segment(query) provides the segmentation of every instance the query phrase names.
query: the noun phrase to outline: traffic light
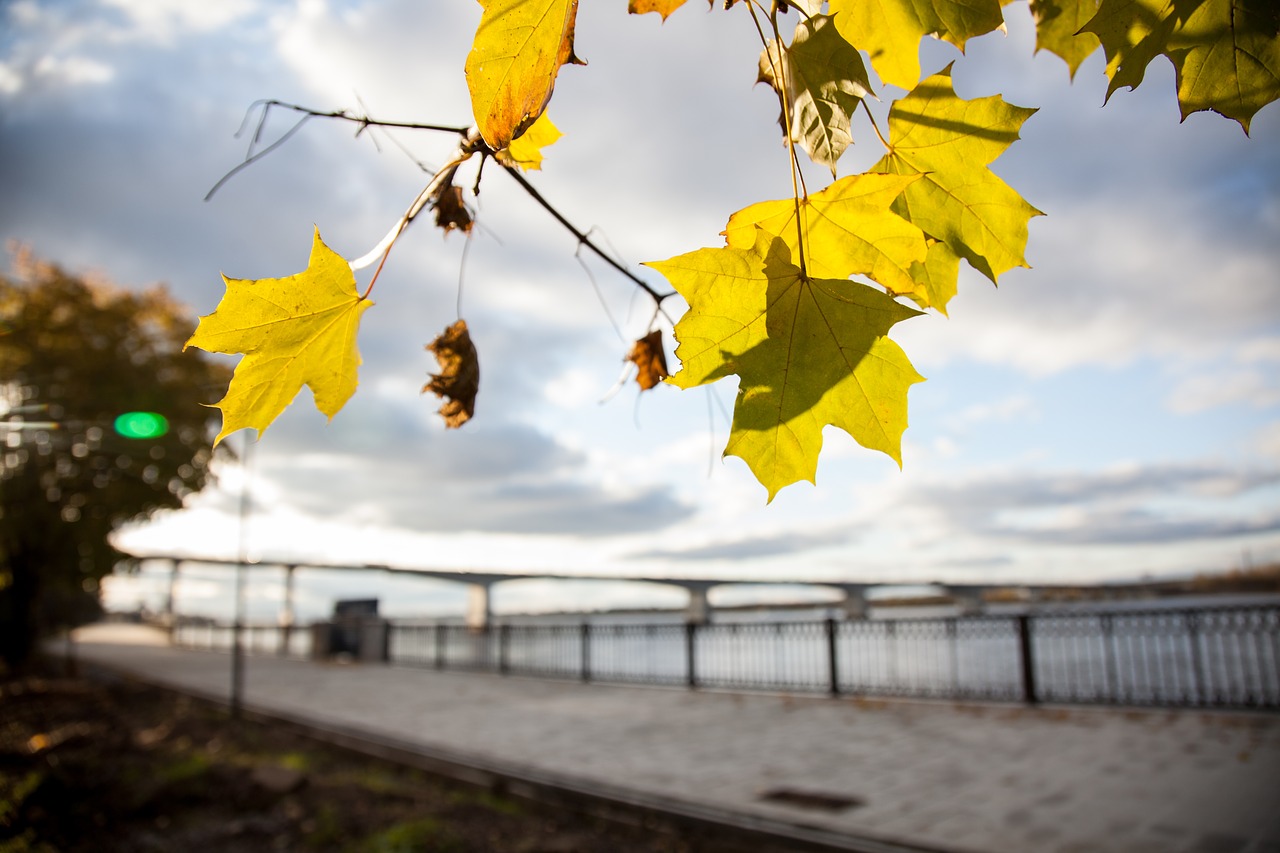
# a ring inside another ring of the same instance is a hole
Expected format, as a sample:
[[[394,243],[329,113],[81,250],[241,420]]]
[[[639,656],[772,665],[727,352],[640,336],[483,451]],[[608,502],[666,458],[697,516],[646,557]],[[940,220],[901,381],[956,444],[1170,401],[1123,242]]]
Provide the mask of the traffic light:
[[[133,411],[121,414],[114,420],[114,430],[123,437],[134,439],[145,439],[158,438],[166,434],[169,429],[168,420],[162,415],[152,412]]]

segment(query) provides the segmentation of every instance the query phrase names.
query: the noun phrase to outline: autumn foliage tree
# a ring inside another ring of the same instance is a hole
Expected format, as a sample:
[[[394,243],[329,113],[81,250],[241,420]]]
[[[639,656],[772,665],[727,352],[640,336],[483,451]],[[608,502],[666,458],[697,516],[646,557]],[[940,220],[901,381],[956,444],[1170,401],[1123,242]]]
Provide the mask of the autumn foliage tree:
[[[98,613],[98,582],[121,558],[107,538],[117,527],[163,509],[181,507],[184,498],[209,483],[210,437],[217,414],[202,404],[212,389],[227,382],[227,369],[198,354],[182,352],[193,318],[159,286],[134,293],[72,274],[20,251],[12,274],[0,279],[0,527],[0,662],[17,667],[27,658],[37,637],[87,621]]]
[[[495,170],[508,173],[581,241],[633,280],[654,303],[650,330],[631,351],[642,389],[665,381],[685,389],[737,376],[738,392],[726,454],[742,457],[772,498],[783,486],[814,479],[825,426],[839,426],[860,444],[900,461],[909,387],[922,379],[890,334],[895,325],[927,311],[945,312],[956,291],[962,262],[993,282],[1025,262],[1029,220],[1041,212],[991,170],[991,164],[1014,142],[1034,109],[1010,104],[997,94],[964,99],[952,87],[950,65],[927,74],[920,64],[921,39],[937,38],[958,46],[1003,26],[1006,14],[1031,11],[1039,49],[1061,56],[1071,75],[1096,49],[1104,50],[1110,93],[1139,85],[1153,60],[1173,63],[1182,116],[1208,109],[1237,122],[1247,134],[1255,112],[1280,97],[1280,5],[1272,0],[1031,0],[1029,7],[996,0],[724,0],[722,14],[750,15],[759,39],[757,78],[778,96],[780,131],[790,153],[792,196],[759,202],[726,217],[725,244],[650,263],[675,290],[662,293],[601,250],[544,200],[523,173],[540,168],[543,150],[561,135],[546,113],[559,73],[581,63],[574,37],[579,0],[479,0],[484,10],[464,69],[473,105],[473,125],[456,128],[407,123],[265,102],[262,117],[278,106],[314,116],[458,134],[456,155],[434,176],[378,246],[361,258],[344,260],[314,235],[310,266],[288,279],[227,280],[227,294],[215,312],[203,319],[188,345],[244,356],[222,401],[223,423],[218,439],[244,427],[263,432],[306,384],[321,412],[332,418],[357,387],[357,329],[377,277],[360,289],[354,272],[382,263],[405,228],[426,209],[444,229],[471,229],[468,195]],[[465,324],[431,346],[454,359],[426,387],[448,398],[443,410],[456,426],[470,418],[478,375]],[[855,140],[880,147],[884,155],[862,173],[840,175],[840,160]],[[630,0],[629,12],[673,15],[687,0]],[[660,335],[672,331],[680,367],[668,378]],[[830,171],[830,183],[811,187],[801,156]],[[688,307],[679,321],[664,326],[666,300],[678,295]],[[482,164],[467,182],[457,178],[461,167],[474,159]],[[469,379],[459,396],[452,395],[451,371]],[[886,84],[905,93],[891,99]]]

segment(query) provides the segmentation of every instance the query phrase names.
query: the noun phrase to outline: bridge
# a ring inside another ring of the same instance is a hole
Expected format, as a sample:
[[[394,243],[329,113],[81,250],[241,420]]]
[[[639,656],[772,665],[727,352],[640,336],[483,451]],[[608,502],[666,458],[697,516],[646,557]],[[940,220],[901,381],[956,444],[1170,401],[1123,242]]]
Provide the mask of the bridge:
[[[320,570],[366,571],[405,576],[412,576],[463,584],[470,590],[465,623],[474,628],[485,628],[492,622],[491,591],[496,584],[516,580],[620,581],[678,587],[686,591],[689,598],[685,611],[686,622],[705,624],[710,616],[709,591],[720,586],[802,586],[836,590],[843,595],[839,605],[848,618],[860,618],[866,615],[868,590],[904,586],[902,581],[872,581],[864,582],[786,578],[780,579],[746,579],[631,575],[569,574],[550,572],[487,572],[424,568],[395,567],[381,564],[337,564],[290,560],[262,560],[246,563],[228,559],[166,554],[125,554],[124,558],[140,562],[168,562],[170,566],[169,584],[163,616],[170,620],[174,615],[174,594],[181,567],[185,564],[240,566],[255,570],[271,568],[284,570],[286,579],[281,624],[292,625],[294,621],[294,574],[297,569]],[[1013,590],[1020,600],[1033,601],[1051,594],[1097,594],[1103,590],[1111,597],[1129,596],[1151,591],[1145,585],[1079,585],[914,583],[908,585],[935,587],[958,603],[964,614],[982,613],[987,593],[994,590]]]

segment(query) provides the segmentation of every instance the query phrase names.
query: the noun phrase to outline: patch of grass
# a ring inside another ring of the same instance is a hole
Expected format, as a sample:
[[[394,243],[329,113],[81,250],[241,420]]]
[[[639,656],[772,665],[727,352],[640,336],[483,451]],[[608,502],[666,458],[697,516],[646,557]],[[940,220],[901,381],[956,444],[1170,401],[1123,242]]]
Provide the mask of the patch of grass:
[[[525,809],[520,802],[488,790],[460,788],[447,794],[449,802],[456,805],[475,805],[502,814],[513,816],[518,816],[525,813]]]
[[[27,798],[33,791],[37,789],[46,776],[39,770],[30,770],[21,779],[11,782],[6,775],[0,777],[0,826],[10,826]]]
[[[466,849],[461,840],[445,825],[433,818],[424,818],[396,824],[361,841],[351,849],[369,853],[420,853],[427,850],[436,853],[452,853]]]
[[[344,771],[333,774],[330,778],[334,783],[346,783],[376,794],[401,795],[409,785],[403,773],[390,766],[365,765],[353,771]]]
[[[194,779],[209,773],[212,765],[206,757],[198,753],[188,753],[167,765],[161,770],[161,779],[167,783],[178,783]]]
[[[20,835],[6,840],[0,840],[0,853],[58,853],[55,848],[37,839],[34,830],[27,830]]]
[[[331,849],[337,849],[345,834],[340,816],[336,807],[329,803],[323,803],[317,809],[306,834],[306,840],[309,847],[316,850]]]

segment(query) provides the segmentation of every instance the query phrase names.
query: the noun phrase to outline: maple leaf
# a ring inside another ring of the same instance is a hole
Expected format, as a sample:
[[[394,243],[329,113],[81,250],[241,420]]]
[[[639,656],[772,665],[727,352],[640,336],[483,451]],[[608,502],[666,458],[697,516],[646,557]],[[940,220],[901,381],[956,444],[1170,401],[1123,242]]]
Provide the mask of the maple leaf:
[[[430,391],[446,400],[439,410],[448,428],[459,428],[473,416],[479,381],[479,368],[477,352],[471,340],[466,322],[459,320],[446,329],[425,347],[436,356],[441,368],[440,373],[431,375],[431,379],[422,389],[423,393]]]
[[[813,277],[838,279],[864,274],[894,293],[909,294],[919,290],[911,272],[913,264],[925,262],[927,249],[923,231],[891,210],[891,204],[919,179],[919,175],[864,174],[844,178],[799,202],[805,227],[804,270]],[[796,200],[790,199],[757,203],[732,215],[724,232],[728,246],[747,250],[755,244],[757,227],[780,239],[791,249],[793,262],[800,267],[799,234],[796,225]]]
[[[912,264],[911,275],[917,286],[916,290],[907,295],[923,308],[933,308],[946,316],[949,300],[956,295],[958,288],[959,258],[945,243],[932,239],[928,244],[927,258],[923,264]]]
[[[545,112],[521,135],[512,141],[507,148],[497,152],[495,156],[504,165],[521,168],[526,171],[541,169],[543,158],[542,149],[558,141],[563,135]]]
[[[830,0],[829,7],[841,35],[852,45],[867,52],[874,68],[883,82],[910,90],[920,79],[919,42],[925,35],[936,34],[962,49],[968,39],[996,30],[1004,23],[1000,0]]]
[[[799,21],[791,46],[782,45],[776,40],[770,40],[760,56],[758,82],[769,83],[791,106],[791,120],[788,128],[785,110],[779,120],[785,135],[801,146],[815,163],[827,165],[835,177],[837,160],[853,141],[851,134],[851,118],[864,97],[872,94],[860,53],[837,32],[830,16],[816,16]]]
[[[657,11],[665,22],[667,17],[684,4],[687,0],[630,0],[628,10],[630,14],[644,14]]]
[[[649,265],[662,273],[690,305],[675,328],[681,369],[667,381],[687,389],[734,374],[741,378],[726,455],[742,457],[772,499],[782,487],[803,480],[814,482],[824,426],[830,424],[845,430],[862,446],[885,453],[900,463],[900,441],[907,424],[907,390],[921,379],[899,347],[885,335],[894,324],[919,313],[880,291],[852,281],[807,278],[790,261],[791,252],[783,241],[759,229],[757,243],[750,249],[703,249]]]
[[[578,0],[479,0],[484,10],[465,68],[476,125],[485,141],[494,152],[504,149],[536,121],[550,100],[559,69],[565,64],[585,64],[573,54],[573,44]]]
[[[658,385],[669,374],[660,330],[654,330],[636,341],[629,353],[626,360],[635,364],[637,368],[636,382],[642,390],[647,391]]]
[[[1178,97],[1182,119],[1200,110],[1212,110],[1239,122],[1247,135],[1251,118],[1260,109],[1280,97],[1280,7],[1272,0],[1102,0],[1096,14],[1082,29],[1099,37],[1107,58],[1108,98],[1120,87],[1136,88],[1142,81],[1148,64],[1161,54],[1170,59],[1176,69]]]
[[[894,205],[894,210],[995,282],[1000,274],[1016,266],[1027,266],[1024,256],[1030,218],[1041,214],[987,167],[1018,138],[1019,127],[1036,110],[1012,106],[998,96],[967,100],[957,97],[952,87],[949,67],[919,84],[910,94],[895,102],[890,111],[890,151],[868,171],[897,174],[919,174],[923,177],[906,188]]]
[[[355,391],[360,357],[355,344],[360,317],[373,303],[357,293],[355,279],[348,262],[325,245],[317,228],[306,271],[280,279],[242,280],[223,277],[227,291],[213,313],[200,318],[197,329],[184,346],[220,353],[245,355],[236,368],[226,395],[215,406],[222,410],[223,425],[214,442],[215,446],[227,435],[243,428],[255,428],[260,436],[306,384],[312,390],[316,407],[331,420]]]
[[[1031,0],[1030,7],[1036,25],[1036,51],[1047,50],[1063,59],[1067,63],[1072,80],[1082,62],[1100,46],[1096,35],[1088,32],[1081,32],[1081,28],[1096,14],[1099,0]]]

